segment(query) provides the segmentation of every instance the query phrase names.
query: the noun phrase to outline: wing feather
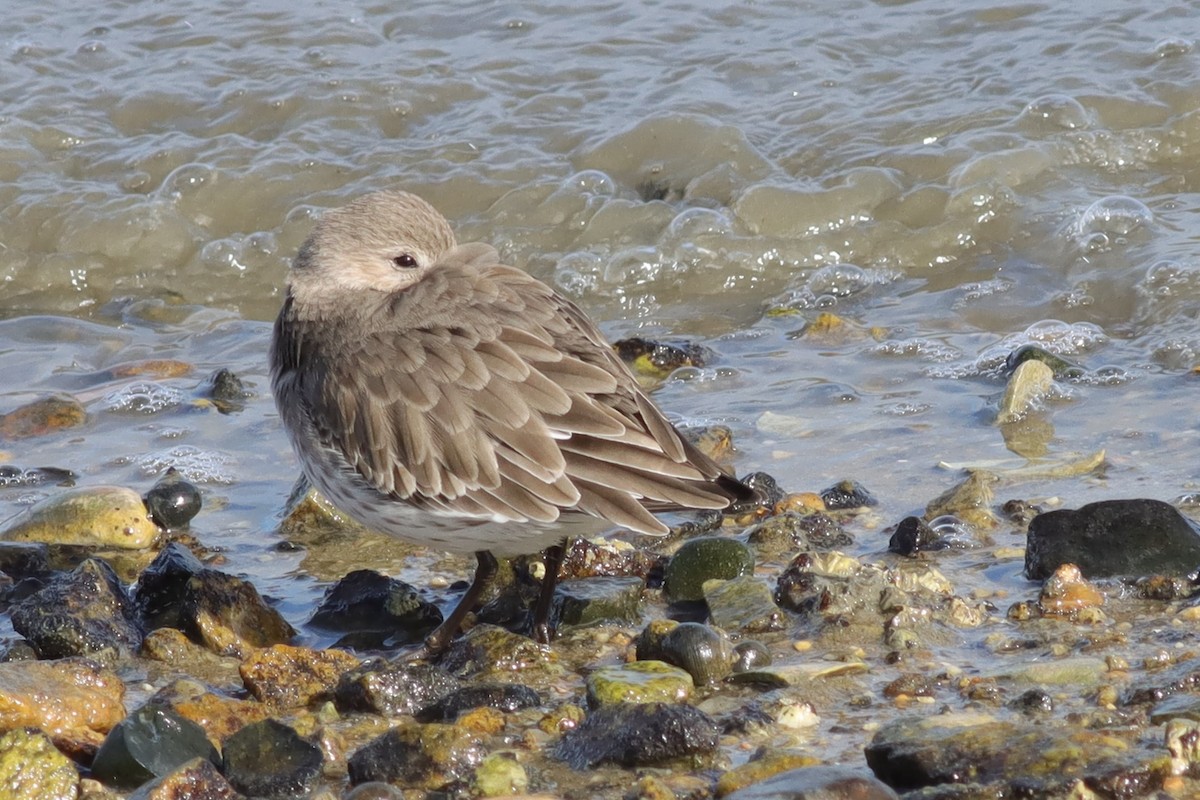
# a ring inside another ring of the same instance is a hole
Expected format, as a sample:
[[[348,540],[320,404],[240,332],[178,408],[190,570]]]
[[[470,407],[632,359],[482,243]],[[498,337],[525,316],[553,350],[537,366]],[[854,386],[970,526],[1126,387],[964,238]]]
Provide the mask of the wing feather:
[[[320,389],[310,397],[313,426],[326,445],[341,451],[360,477],[382,493],[432,509],[495,520],[553,522],[563,511],[580,511],[644,533],[664,533],[668,528],[651,513],[678,508],[722,508],[744,488],[683,439],[652,402],[597,329],[575,305],[521,271],[497,263],[493,249],[466,244],[449,253],[421,280],[369,316],[367,332],[322,359]]]

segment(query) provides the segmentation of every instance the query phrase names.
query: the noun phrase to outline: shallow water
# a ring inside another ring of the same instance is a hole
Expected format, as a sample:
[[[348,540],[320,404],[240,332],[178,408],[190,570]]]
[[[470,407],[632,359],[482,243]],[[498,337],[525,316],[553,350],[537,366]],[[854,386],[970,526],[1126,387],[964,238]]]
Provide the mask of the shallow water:
[[[996,494],[1074,505],[1124,495],[1172,500],[1196,490],[1194,383],[1198,379],[1200,119],[1195,46],[1198,3],[1136,8],[1127,3],[839,2],[521,4],[448,11],[443,3],[314,4],[199,1],[94,8],[57,2],[8,14],[0,54],[0,412],[51,392],[72,393],[89,407],[89,424],[57,435],[3,443],[6,462],[73,469],[82,483],[122,483],[144,489],[171,464],[204,487],[206,504],[194,532],[303,622],[320,589],[296,554],[275,552],[277,514],[297,472],[269,398],[264,353],[288,262],[318,211],[375,188],[409,188],[438,205],[465,239],[491,240],[507,258],[577,298],[611,336],[681,337],[710,346],[718,358],[665,383],[656,396],[681,421],[730,425],[739,449],[737,470],[767,469],[793,490],[816,490],[851,476],[876,494],[879,529],[917,511],[962,475],[939,464],[1023,463],[994,423],[1005,355],[1030,341],[1087,366],[1088,378],[1060,382],[1042,410],[1017,427],[1034,443],[1020,451],[1049,461],[1105,449],[1108,466],[1100,476],[1003,484]],[[226,366],[256,391],[242,412],[223,416],[195,397],[206,376]],[[111,366],[151,358],[191,363],[184,377],[114,377]],[[825,310],[864,328],[842,339],[797,334]],[[1031,593],[1016,559],[976,575],[1020,596]],[[4,488],[0,512],[14,512],[53,488]],[[858,551],[883,551],[887,537],[859,530]]]

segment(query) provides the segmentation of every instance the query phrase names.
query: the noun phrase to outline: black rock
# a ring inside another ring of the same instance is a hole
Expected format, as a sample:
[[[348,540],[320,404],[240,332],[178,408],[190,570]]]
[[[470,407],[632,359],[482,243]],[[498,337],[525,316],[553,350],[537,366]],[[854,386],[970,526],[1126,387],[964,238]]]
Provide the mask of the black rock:
[[[477,737],[470,732],[449,724],[432,723],[402,725],[388,731],[370,742],[351,755],[346,764],[351,785],[377,781],[383,781],[413,788],[439,789],[467,779],[476,766],[481,763],[487,752]]]
[[[172,466],[142,498],[150,516],[158,526],[166,530],[182,529],[200,512],[202,500],[199,489],[193,484],[186,480]]]
[[[222,773],[237,790],[250,797],[292,797],[303,794],[310,790],[321,773],[323,758],[321,750],[318,746],[301,738],[291,727],[272,719],[267,719],[244,726],[225,740],[222,747]]]
[[[750,785],[726,795],[725,800],[898,800],[898,795],[888,786],[864,771],[841,766],[812,766],[788,770],[775,774],[763,781]]]
[[[50,571],[49,548],[45,543],[7,542],[0,542],[0,571],[17,581],[31,577],[45,577]]]
[[[735,503],[730,509],[730,513],[749,510],[755,506],[760,505],[772,507],[784,498],[786,493],[773,476],[765,472],[757,471],[748,474],[740,479],[742,483],[754,490],[758,499],[754,502]]]
[[[696,344],[686,343],[675,344],[652,341],[636,337],[619,340],[612,345],[621,359],[632,364],[643,358],[652,366],[653,370],[664,375],[682,366],[703,367],[710,359],[712,354],[708,349]]]
[[[401,645],[420,641],[441,622],[443,617],[437,606],[423,599],[414,586],[372,570],[363,569],[350,572],[328,590],[308,623],[313,626],[337,632],[375,635],[368,637],[357,636],[355,642],[375,641],[377,647]]]
[[[462,682],[444,670],[429,664],[421,663],[388,662],[376,659],[363,664],[342,674],[335,690],[335,704],[340,711],[366,711],[386,716],[413,715],[433,705],[462,686]]]
[[[810,554],[800,552],[778,576],[774,598],[779,607],[804,615],[816,615],[830,607],[838,596],[843,596],[850,591],[850,583],[848,579],[825,575],[813,569]]]
[[[134,590],[134,602],[138,613],[147,630],[163,627],[183,628],[181,613],[184,599],[188,591],[188,580],[204,571],[205,567],[191,551],[177,542],[169,543],[141,574]]]
[[[623,703],[600,707],[589,714],[579,726],[564,737],[556,748],[556,755],[576,770],[586,770],[603,763],[612,763],[625,767],[650,766],[681,757],[715,753],[718,746],[719,731],[717,723],[708,715],[693,706],[666,703],[632,704]]]
[[[1031,579],[1044,580],[1064,563],[1075,563],[1086,578],[1151,575],[1185,576],[1200,567],[1200,529],[1166,502],[1148,499],[1102,501],[1086,505],[1077,510],[1063,509],[1040,514],[1030,522],[1025,560],[1025,575]]]
[[[856,481],[844,480],[833,486],[819,492],[828,510],[841,510],[875,506],[878,502],[868,490]]]
[[[242,381],[230,369],[222,368],[211,374],[199,388],[201,394],[211,399],[218,412],[225,414],[238,412],[244,409],[246,400],[252,396],[251,392],[247,391]]]
[[[911,556],[921,552],[943,549],[948,546],[941,542],[937,533],[921,518],[914,516],[908,516],[898,523],[889,541],[888,550],[894,553]]]
[[[121,721],[108,734],[95,756],[91,767],[93,777],[113,786],[131,788],[157,777],[163,776],[194,758],[202,758],[216,764],[221,758],[201,727],[169,707],[146,705]]]
[[[1,465],[0,470],[0,488],[41,486],[41,485],[74,486],[76,475],[68,469],[52,467],[21,468],[11,465]]]
[[[112,664],[130,655],[141,644],[142,632],[137,622],[132,603],[112,568],[104,561],[92,558],[85,561],[70,573],[56,575],[43,587],[13,606],[10,612],[13,628],[27,639],[42,659],[50,659],[74,656],[87,656]]]
[[[291,641],[296,632],[279,611],[269,605],[249,581],[208,568],[187,579],[180,607],[181,629],[195,640],[222,654],[243,656],[249,648],[264,647]]]
[[[454,690],[417,712],[415,717],[422,722],[444,721],[448,722],[456,720],[463,712],[476,708],[489,707],[505,712],[510,712],[541,705],[542,699],[538,692],[528,686],[517,684],[477,684]]]

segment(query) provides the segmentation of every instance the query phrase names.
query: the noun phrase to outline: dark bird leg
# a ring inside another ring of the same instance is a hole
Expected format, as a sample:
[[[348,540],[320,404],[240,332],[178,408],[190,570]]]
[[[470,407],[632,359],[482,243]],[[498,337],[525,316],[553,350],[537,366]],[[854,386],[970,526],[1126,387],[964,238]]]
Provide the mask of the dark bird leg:
[[[553,633],[549,618],[554,594],[560,570],[565,556],[564,542],[545,549],[543,556],[545,571],[538,597],[534,606],[531,624],[534,641],[544,644],[550,644]]]
[[[466,614],[476,606],[480,597],[492,582],[498,570],[498,562],[490,551],[481,550],[476,552],[477,566],[473,581],[449,616],[425,638],[424,646],[427,654],[435,655],[444,650],[460,629]]]

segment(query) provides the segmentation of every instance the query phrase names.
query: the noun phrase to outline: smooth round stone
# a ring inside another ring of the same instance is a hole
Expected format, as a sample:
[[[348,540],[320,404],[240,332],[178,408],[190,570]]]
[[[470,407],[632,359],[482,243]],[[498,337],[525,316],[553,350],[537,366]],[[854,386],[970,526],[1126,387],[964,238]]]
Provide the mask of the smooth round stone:
[[[37,504],[0,534],[0,539],[11,541],[41,542],[102,548],[143,549],[151,547],[159,536],[159,529],[150,518],[141,497],[132,489],[115,486],[92,486],[64,491]]]
[[[664,593],[670,602],[698,601],[704,599],[703,586],[705,581],[713,579],[730,579],[754,572],[754,557],[749,547],[738,540],[726,537],[709,536],[692,539],[681,546],[668,563],[664,575]]]
[[[199,725],[168,707],[146,705],[136,711],[120,723],[110,732],[97,752],[92,765],[92,775],[106,783],[123,787],[135,787],[156,777],[161,777],[194,758],[199,757],[216,763],[220,758],[215,748]]]
[[[675,627],[662,638],[661,647],[666,661],[687,671],[697,685],[710,685],[718,683],[732,673],[734,657],[732,646],[727,636],[721,631],[703,624],[692,622],[684,622]]]
[[[691,675],[684,669],[656,660],[647,660],[617,665],[600,667],[588,676],[586,684],[588,705],[593,708],[619,703],[685,702],[693,691],[695,683]]]
[[[177,529],[186,527],[201,509],[201,494],[196,486],[183,478],[174,468],[170,468],[154,485],[147,493],[143,500],[150,517],[165,529]]]

